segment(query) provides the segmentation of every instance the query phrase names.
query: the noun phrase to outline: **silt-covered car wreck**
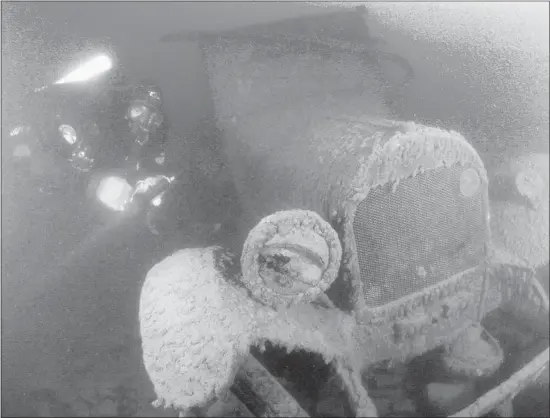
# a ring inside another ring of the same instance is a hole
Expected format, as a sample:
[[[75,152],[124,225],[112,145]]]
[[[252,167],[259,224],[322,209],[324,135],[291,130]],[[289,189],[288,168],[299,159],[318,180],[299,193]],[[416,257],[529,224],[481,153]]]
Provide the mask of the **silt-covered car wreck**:
[[[140,324],[144,363],[157,395],[156,406],[174,408],[184,415],[229,414],[222,406],[233,405],[237,416],[427,416],[434,414],[450,416],[513,416],[512,398],[539,377],[548,365],[548,296],[537,279],[534,267],[548,263],[547,184],[525,180],[527,161],[507,182],[518,189],[518,202],[527,199],[525,209],[511,213],[505,201],[497,203],[493,213],[490,198],[492,180],[479,153],[461,133],[426,124],[399,120],[387,105],[396,93],[383,88],[380,60],[390,60],[404,68],[404,83],[411,73],[405,62],[371,48],[360,12],[353,10],[238,29],[219,33],[189,33],[186,37],[200,43],[209,74],[218,127],[223,133],[223,151],[239,196],[241,209],[236,236],[233,248],[211,247],[180,250],[150,269],[140,295]],[[527,257],[503,256],[523,247],[519,233],[513,246],[503,232],[508,214],[516,219],[545,212],[546,229],[536,244],[539,258],[532,264]],[[271,359],[290,357],[279,349],[309,354],[300,358],[310,363],[308,377],[279,371]],[[304,395],[305,381],[318,380],[313,403]],[[327,404],[323,398],[328,392],[341,394]],[[340,409],[335,404],[337,398],[344,400]]]

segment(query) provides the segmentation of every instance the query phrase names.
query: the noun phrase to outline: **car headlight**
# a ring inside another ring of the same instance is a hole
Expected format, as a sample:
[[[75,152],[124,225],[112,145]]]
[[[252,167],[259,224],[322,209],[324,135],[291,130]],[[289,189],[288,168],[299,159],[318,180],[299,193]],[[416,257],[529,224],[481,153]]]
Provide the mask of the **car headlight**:
[[[100,55],[91,59],[55,82],[54,84],[62,84],[82,82],[87,81],[99,75],[108,71],[112,68],[112,60],[106,55]]]
[[[462,174],[460,180],[460,191],[463,196],[467,198],[474,196],[480,188],[481,184],[481,179],[477,171],[472,168],[467,168]]]
[[[133,188],[124,178],[112,176],[102,179],[96,191],[96,196],[101,202],[112,210],[123,211],[131,197],[133,192]]]
[[[76,131],[72,126],[64,124],[63,124],[58,127],[59,131],[63,137],[68,143],[72,145],[76,143],[77,139],[77,136]]]
[[[541,175],[533,169],[526,169],[521,171],[516,175],[515,180],[515,184],[517,189],[520,194],[524,196],[533,201],[544,195],[544,191],[548,187]]]
[[[523,205],[527,204],[533,209],[541,204],[548,204],[549,188],[549,156],[545,153],[533,153],[514,157],[502,163],[494,169],[490,191],[494,200],[514,201]]]

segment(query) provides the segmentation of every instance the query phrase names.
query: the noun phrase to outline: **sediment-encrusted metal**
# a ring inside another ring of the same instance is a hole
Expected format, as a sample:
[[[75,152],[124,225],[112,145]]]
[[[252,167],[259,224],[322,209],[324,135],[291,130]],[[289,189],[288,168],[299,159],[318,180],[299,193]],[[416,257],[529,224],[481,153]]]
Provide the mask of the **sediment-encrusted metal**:
[[[513,289],[542,306],[544,301],[531,286],[501,283],[484,264],[393,302],[373,309],[365,303],[353,226],[357,206],[374,189],[390,185],[393,191],[405,180],[425,172],[453,166],[473,167],[479,172],[486,204],[487,177],[482,161],[468,142],[458,133],[414,123],[396,121],[384,101],[383,83],[374,65],[367,64],[351,50],[334,49],[335,53],[325,54],[321,48],[285,47],[284,43],[254,43],[254,36],[216,38],[213,43],[203,45],[219,124],[226,136],[226,151],[243,205],[243,226],[246,233],[263,218],[277,211],[300,209],[314,211],[327,221],[338,223],[343,249],[340,277],[350,288],[351,313],[307,305],[298,305],[276,312],[256,303],[252,341],[269,340],[292,349],[301,348],[319,352],[327,362],[334,362],[345,384],[355,413],[373,412],[368,394],[358,381],[360,370],[369,364],[387,358],[404,359],[453,341],[464,329],[504,301],[513,300]],[[488,215],[488,207],[484,206],[480,216]]]
[[[252,296],[269,306],[280,308],[284,308],[300,303],[305,303],[313,301],[327,289],[337,277],[341,260],[341,245],[337,234],[330,225],[314,212],[294,210],[278,212],[265,218],[254,228],[250,232],[247,238],[241,255],[242,283],[251,292]],[[307,270],[318,269],[319,276],[305,279],[306,271],[293,271],[297,266],[291,267],[292,261],[289,256],[281,266],[269,266],[269,270],[289,281],[285,286],[274,288],[271,283],[271,278],[265,277],[262,272],[262,254],[272,246],[275,255],[282,255],[284,250],[303,260],[304,264],[299,264]],[[294,284],[302,283],[308,286],[295,290]]]

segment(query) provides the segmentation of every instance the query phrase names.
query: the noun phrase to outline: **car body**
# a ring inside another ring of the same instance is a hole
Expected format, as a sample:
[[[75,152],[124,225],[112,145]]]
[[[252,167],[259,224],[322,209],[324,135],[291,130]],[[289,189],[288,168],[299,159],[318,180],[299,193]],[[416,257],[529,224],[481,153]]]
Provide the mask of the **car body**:
[[[491,234],[490,180],[480,153],[458,131],[398,120],[391,103],[395,98],[379,65],[391,55],[376,48],[368,37],[355,36],[363,24],[361,10],[297,19],[221,32],[189,35],[202,46],[210,79],[218,127],[223,133],[222,144],[241,204],[240,231],[250,231],[246,241],[235,243],[234,250],[241,254],[240,275],[230,280],[248,288],[251,300],[265,304],[256,308],[260,318],[270,306],[298,322],[299,333],[289,325],[286,337],[275,319],[258,337],[268,339],[271,332],[286,349],[305,349],[322,356],[341,350],[342,359],[332,353],[342,383],[346,387],[352,414],[373,413],[373,401],[380,414],[416,414],[422,401],[431,405],[424,413],[479,417],[494,410],[505,415],[509,397],[534,380],[548,364],[548,342],[542,331],[547,323],[548,297],[527,267],[496,259]],[[333,227],[342,247],[341,265],[329,288],[321,287],[329,298],[329,312],[342,319],[343,343],[321,314],[302,325],[298,305],[312,300],[319,289],[291,290],[260,275],[261,253],[271,245],[281,253],[297,244],[302,254],[313,251],[305,238],[292,246],[282,237],[289,228],[277,224],[276,217],[292,216],[293,211],[312,211]],[[382,394],[369,383],[365,393],[347,379],[382,380],[399,374],[398,368],[443,349],[436,361],[453,358],[454,347],[463,346],[469,352],[481,341],[494,351],[494,362],[477,369],[467,361],[459,367],[453,359],[445,372],[474,386],[459,387],[459,401],[438,403],[431,390],[441,382],[427,380],[410,409],[397,412],[383,403],[401,393],[400,382]],[[511,313],[518,323],[531,322],[534,330],[513,344],[542,344],[543,350],[518,370],[503,362],[511,347],[488,318]],[[164,380],[158,387],[159,402],[183,408]],[[191,261],[196,255],[182,251],[171,258]],[[182,353],[191,374],[194,366],[187,353]],[[309,340],[309,329],[317,329],[319,340]],[[182,370],[172,370],[164,368],[177,381]],[[143,292],[144,309],[149,309],[148,290]],[[351,366],[351,377],[341,370]],[[189,304],[182,293],[181,307]],[[165,267],[161,262],[152,277]],[[152,377],[159,371],[152,363]]]

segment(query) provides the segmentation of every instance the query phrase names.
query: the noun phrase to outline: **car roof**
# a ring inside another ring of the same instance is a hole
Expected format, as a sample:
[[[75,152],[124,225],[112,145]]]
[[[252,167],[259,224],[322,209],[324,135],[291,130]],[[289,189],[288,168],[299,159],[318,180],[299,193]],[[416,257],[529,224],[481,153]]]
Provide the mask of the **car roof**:
[[[316,13],[299,14],[293,13],[283,7],[279,10],[287,13],[280,13],[268,21],[258,23],[256,18],[252,23],[244,20],[242,25],[204,30],[186,30],[170,33],[162,37],[161,41],[167,42],[211,40],[218,38],[236,38],[240,39],[252,37],[256,38],[263,37],[272,41],[280,41],[298,39],[310,41],[320,41],[331,38],[337,39],[341,42],[363,42],[369,37],[368,29],[364,23],[363,14],[367,10],[363,8],[346,9],[324,8],[315,8]]]

